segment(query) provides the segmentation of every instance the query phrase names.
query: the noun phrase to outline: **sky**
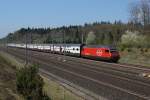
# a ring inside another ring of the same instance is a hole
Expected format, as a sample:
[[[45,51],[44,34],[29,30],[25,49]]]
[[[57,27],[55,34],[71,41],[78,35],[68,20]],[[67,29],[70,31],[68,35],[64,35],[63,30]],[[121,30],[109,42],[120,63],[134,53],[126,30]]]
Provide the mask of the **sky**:
[[[13,32],[21,28],[33,27],[37,28],[40,27],[44,28],[49,27],[59,27],[64,25],[68,26],[69,25],[84,25],[84,23],[90,23],[98,21],[98,22],[103,21],[110,21],[112,22],[116,20],[122,20],[123,22],[127,22],[129,18],[129,11],[128,11],[130,2],[136,1],[138,0],[0,0],[0,38],[1,38],[7,35],[8,33]]]

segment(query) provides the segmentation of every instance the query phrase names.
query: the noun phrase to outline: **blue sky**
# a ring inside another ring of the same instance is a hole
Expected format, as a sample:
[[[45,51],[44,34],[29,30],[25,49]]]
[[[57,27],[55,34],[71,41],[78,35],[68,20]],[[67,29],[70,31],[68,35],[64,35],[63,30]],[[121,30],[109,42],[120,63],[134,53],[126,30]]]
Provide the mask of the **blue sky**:
[[[13,32],[18,29],[22,27],[55,27],[65,25],[77,25],[82,24],[82,26],[85,22],[89,23],[97,21],[109,21],[113,22],[115,20],[121,20],[125,22],[128,20],[129,16],[128,12],[129,4],[134,1],[138,1],[136,0],[0,0],[0,38],[6,36],[9,32]]]

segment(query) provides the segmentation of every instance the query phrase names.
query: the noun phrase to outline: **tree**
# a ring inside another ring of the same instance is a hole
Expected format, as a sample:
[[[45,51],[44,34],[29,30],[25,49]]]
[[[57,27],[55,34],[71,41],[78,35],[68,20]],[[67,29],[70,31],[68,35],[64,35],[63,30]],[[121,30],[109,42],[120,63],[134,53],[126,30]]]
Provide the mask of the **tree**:
[[[51,35],[48,35],[45,41],[43,42],[46,43],[52,43],[52,39]]]
[[[121,43],[123,47],[139,47],[137,48],[142,47],[148,47],[149,45],[149,41],[148,41],[146,36],[141,34],[138,33],[140,32],[134,31],[136,32],[126,31],[126,34],[122,35],[121,39]]]
[[[150,6],[148,0],[141,0],[141,11],[142,15],[141,18],[142,16],[142,21],[144,26],[150,24]]]
[[[141,22],[140,19],[140,9],[138,5],[139,4],[132,4],[130,8],[130,21],[134,23],[132,24],[137,24]]]
[[[139,23],[143,25],[145,28],[145,26],[150,24],[150,4],[148,0],[141,0],[141,1],[136,3],[132,3],[130,9],[130,18],[131,22],[133,22],[135,24],[139,24]]]
[[[16,80],[17,90],[20,94],[24,96],[26,100],[50,100],[43,92],[43,87],[44,83],[42,78],[41,77],[38,73],[38,67],[34,65],[26,67],[25,67],[17,71],[17,75],[16,73],[17,78]]]
[[[95,41],[96,37],[94,33],[95,32],[90,31],[92,32],[89,32],[89,33],[86,40],[86,44],[95,44]]]

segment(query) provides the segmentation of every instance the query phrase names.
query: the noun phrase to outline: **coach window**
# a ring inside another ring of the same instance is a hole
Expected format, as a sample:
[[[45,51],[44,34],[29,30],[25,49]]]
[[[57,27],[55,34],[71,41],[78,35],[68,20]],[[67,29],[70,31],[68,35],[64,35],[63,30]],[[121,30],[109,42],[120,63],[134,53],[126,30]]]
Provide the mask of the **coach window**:
[[[76,50],[78,51],[80,49],[77,48]]]
[[[75,50],[75,48],[72,49]]]

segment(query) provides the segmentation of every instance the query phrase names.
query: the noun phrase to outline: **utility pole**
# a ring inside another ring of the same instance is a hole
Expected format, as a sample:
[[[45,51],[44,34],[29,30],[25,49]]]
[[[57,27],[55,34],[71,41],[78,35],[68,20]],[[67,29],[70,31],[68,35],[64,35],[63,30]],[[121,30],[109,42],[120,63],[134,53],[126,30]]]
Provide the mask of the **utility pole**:
[[[6,38],[5,42],[6,40],[5,44],[6,48],[6,52],[8,52],[8,39],[7,41],[8,37],[6,37]]]
[[[30,38],[29,45],[30,43],[30,48],[32,48],[33,48],[32,39],[32,32],[29,32]],[[29,52],[29,57],[29,62],[32,63],[31,58],[32,60],[32,54],[30,54],[31,53],[33,52]],[[32,46],[32,47],[31,47],[31,46]]]
[[[51,38],[52,36],[51,40],[52,46],[51,44],[52,48],[51,46],[52,50],[52,53],[54,53],[54,46],[53,42],[54,44],[52,34],[51,32]]]
[[[81,44],[85,43],[84,42],[84,37],[83,33],[84,35],[83,31],[82,33],[81,36],[82,34],[81,40]]]
[[[66,54],[66,46],[65,35],[66,35],[64,30],[63,35],[63,43],[65,47],[64,48],[64,58],[63,62],[67,61],[66,60],[65,58]]]
[[[28,64],[28,57],[26,56],[28,56],[27,43],[27,33],[25,33],[25,68]]]

